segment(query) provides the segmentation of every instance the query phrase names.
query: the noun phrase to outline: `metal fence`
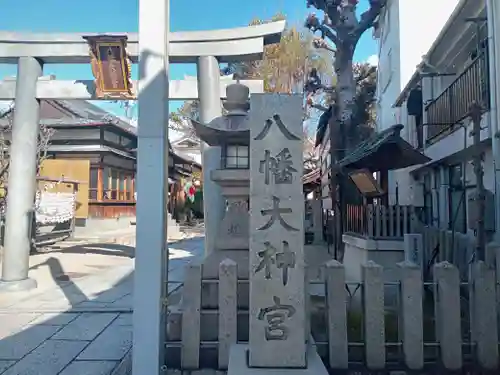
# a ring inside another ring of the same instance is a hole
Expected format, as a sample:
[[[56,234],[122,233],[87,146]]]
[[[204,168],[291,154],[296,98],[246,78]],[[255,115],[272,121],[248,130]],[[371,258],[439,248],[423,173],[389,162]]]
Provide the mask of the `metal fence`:
[[[485,50],[472,62],[442,94],[426,106],[427,118],[427,142],[431,142],[435,138],[448,130],[453,130],[453,127],[468,116],[470,105],[474,102],[481,104],[485,110],[489,110],[490,104],[489,95],[490,97],[488,62],[488,51]]]

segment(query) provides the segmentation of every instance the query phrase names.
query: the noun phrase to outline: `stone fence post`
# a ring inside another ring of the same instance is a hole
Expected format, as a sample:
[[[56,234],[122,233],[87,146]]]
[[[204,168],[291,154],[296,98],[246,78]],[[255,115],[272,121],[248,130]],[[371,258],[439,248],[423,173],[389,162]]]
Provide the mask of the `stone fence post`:
[[[384,291],[383,268],[379,265],[370,261],[362,266],[363,288],[363,308],[365,341],[365,348],[366,364],[369,369],[384,369],[386,360],[385,338],[384,303]]]
[[[480,261],[471,265],[471,277],[473,293],[470,301],[473,311],[471,315],[471,325],[474,329],[473,339],[476,346],[476,357],[479,364],[482,368],[489,369],[497,369],[499,357],[498,346],[498,333],[497,312],[496,289],[495,269],[488,267],[484,262]]]
[[[434,292],[435,303],[436,331],[436,336],[440,346],[441,361],[446,369],[451,370],[459,370],[462,366],[462,348],[460,306],[460,285],[459,272],[457,268],[451,264],[445,261],[434,265],[435,293]]]
[[[326,265],[326,281],[327,303],[328,345],[329,343],[329,363],[331,369],[347,369],[348,365],[348,348],[347,325],[347,297],[345,289],[345,270],[343,265],[335,260],[330,260]]]
[[[401,335],[403,346],[403,353],[405,362],[409,369],[414,370],[422,369],[424,363],[423,342],[423,306],[422,301],[423,295],[422,280],[422,276],[420,267],[414,263],[406,261],[398,264],[401,285],[400,296],[401,305],[399,313],[401,318],[400,322]]]

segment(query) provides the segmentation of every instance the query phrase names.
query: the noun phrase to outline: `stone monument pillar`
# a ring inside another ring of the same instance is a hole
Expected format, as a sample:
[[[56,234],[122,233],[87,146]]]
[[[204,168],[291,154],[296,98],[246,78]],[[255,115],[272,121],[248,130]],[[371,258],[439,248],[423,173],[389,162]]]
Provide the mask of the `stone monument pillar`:
[[[252,110],[250,180],[251,207],[250,262],[250,309],[249,362],[250,367],[302,368],[306,366],[305,305],[304,272],[304,204],[301,178],[303,173],[302,110],[302,96],[268,95],[262,94],[252,96]]]
[[[307,327],[304,248],[304,202],[302,186],[303,163],[302,120],[302,97],[298,95],[258,94],[251,96],[250,161],[250,220],[249,281],[250,285],[249,346],[235,345],[231,349],[228,374],[275,374],[277,369],[284,369],[295,374],[326,374],[326,370],[314,349],[307,346],[309,333]]]

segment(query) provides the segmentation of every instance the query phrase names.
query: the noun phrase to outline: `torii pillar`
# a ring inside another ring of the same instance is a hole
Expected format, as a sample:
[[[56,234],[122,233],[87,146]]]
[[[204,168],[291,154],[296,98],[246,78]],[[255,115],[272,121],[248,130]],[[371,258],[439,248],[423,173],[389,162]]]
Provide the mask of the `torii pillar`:
[[[12,130],[12,142],[10,152],[10,165],[9,172],[5,236],[0,291],[20,291],[32,289],[37,287],[37,282],[33,279],[28,278],[31,234],[33,209],[36,190],[37,144],[39,129],[40,104],[36,97],[36,87],[38,78],[42,75],[43,65],[37,58],[25,56],[19,58],[18,64],[15,105],[17,109],[14,113],[14,118]]]
[[[168,253],[167,238],[168,216],[167,210],[168,190],[168,125],[169,111],[168,107],[169,91],[169,0],[139,0],[139,58],[137,184],[138,189],[136,211],[136,244],[134,280],[134,292],[132,375],[164,375],[165,355],[165,329],[168,270]]]
[[[220,188],[210,177],[210,172],[220,168],[221,154],[221,148],[217,146],[210,146],[206,143],[202,143],[203,194],[204,217],[205,229],[205,255],[209,255],[215,248],[218,225],[222,219],[224,210],[224,202]],[[200,56],[197,62],[197,72],[199,99],[199,119],[201,123],[207,124],[216,118],[222,115],[220,96],[220,73],[219,64],[215,56]]]

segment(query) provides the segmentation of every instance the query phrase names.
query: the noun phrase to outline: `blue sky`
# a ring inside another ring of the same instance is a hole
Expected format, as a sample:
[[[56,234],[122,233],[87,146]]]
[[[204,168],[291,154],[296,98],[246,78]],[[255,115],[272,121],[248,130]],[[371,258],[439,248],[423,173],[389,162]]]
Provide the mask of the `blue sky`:
[[[0,24],[0,30],[9,31],[57,32],[138,32],[138,0],[87,0],[83,2],[67,0],[2,0],[2,8],[6,12]],[[307,0],[252,0],[237,2],[218,0],[171,0],[171,31],[192,30],[205,30],[245,26],[253,18],[267,19],[278,12],[284,13],[290,23],[302,24],[308,11],[305,5]],[[54,74],[60,79],[92,79],[90,65],[67,65],[49,64],[44,67],[44,74]],[[358,45],[355,56],[357,61],[364,61],[377,52],[377,46],[370,33],[367,31]],[[171,79],[182,79],[184,75],[196,75],[195,65],[173,64],[170,69]],[[16,66],[0,64],[0,79],[6,76],[16,74]],[[99,102],[102,107],[121,115],[121,109],[112,103]],[[361,0],[359,10],[363,11],[367,6],[368,0]],[[182,103],[170,102],[170,111],[174,110]],[[132,74],[135,80],[137,71],[134,66]]]

